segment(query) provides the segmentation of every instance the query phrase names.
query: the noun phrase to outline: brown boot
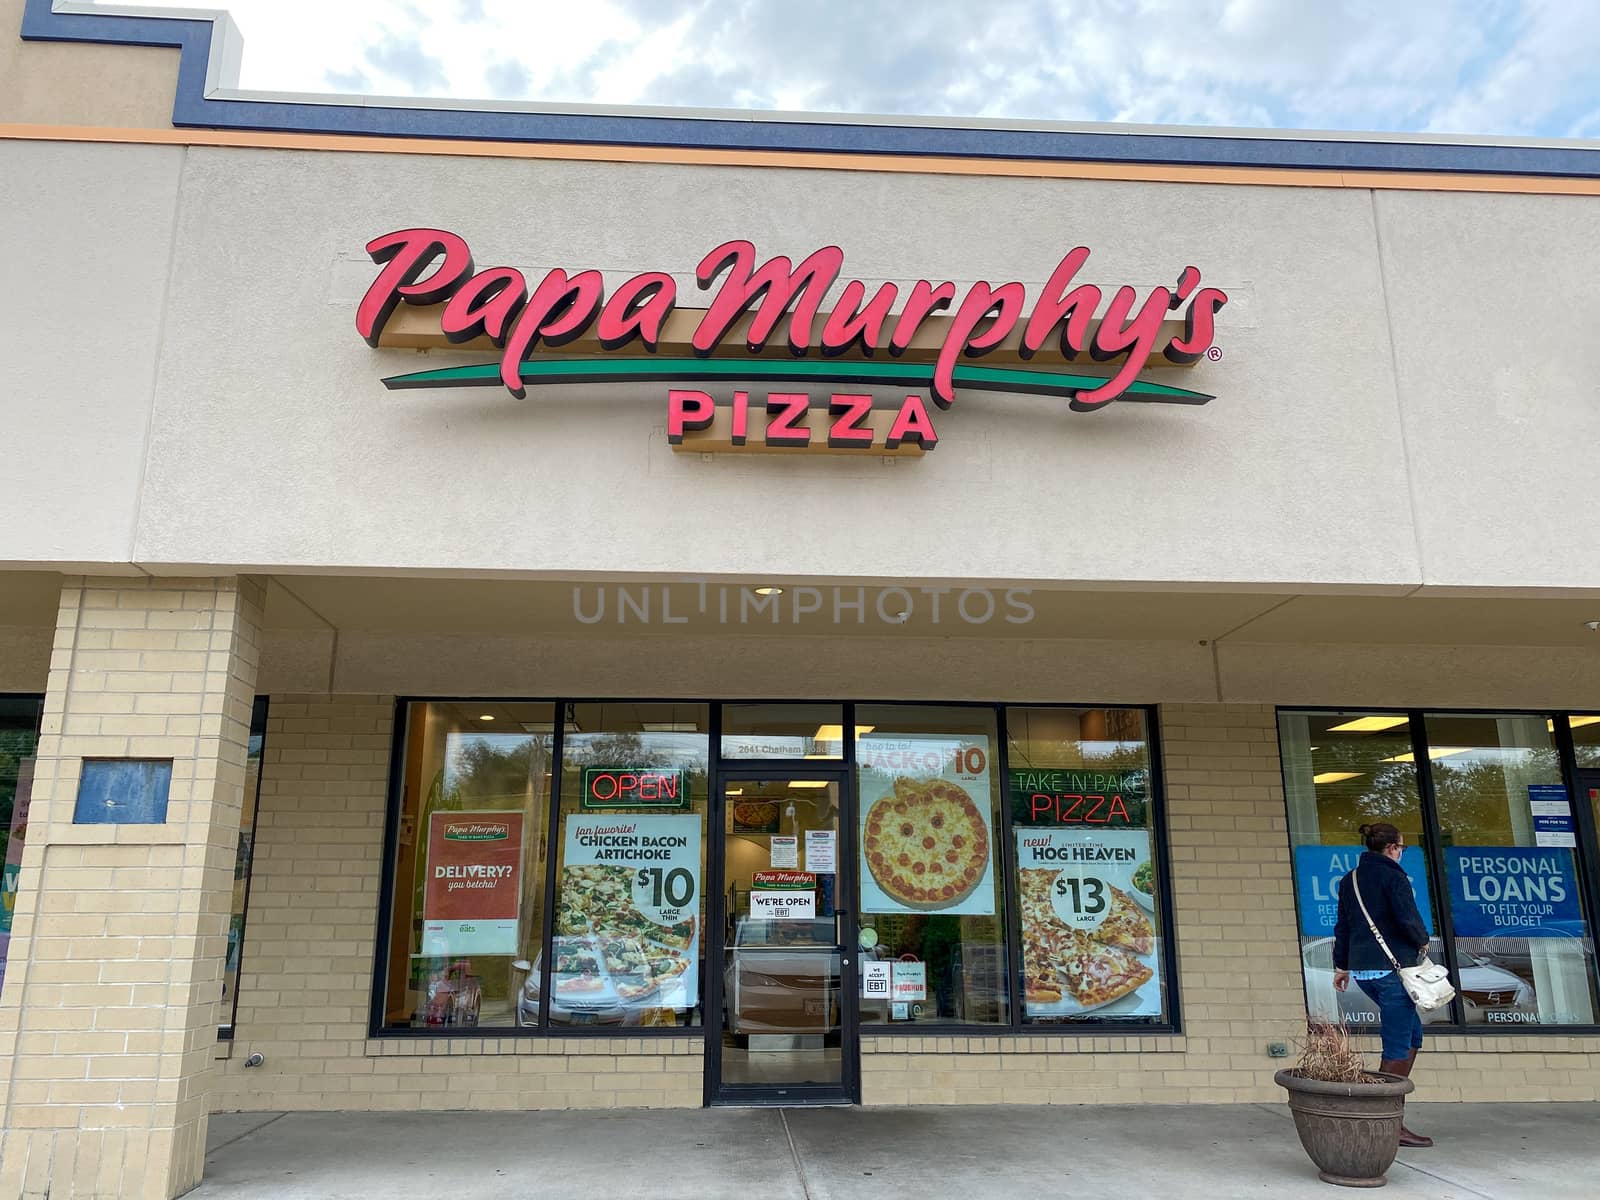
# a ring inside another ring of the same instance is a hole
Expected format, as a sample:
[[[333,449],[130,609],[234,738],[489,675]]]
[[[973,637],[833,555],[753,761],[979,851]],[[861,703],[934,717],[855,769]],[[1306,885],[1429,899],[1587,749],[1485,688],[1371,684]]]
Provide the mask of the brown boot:
[[[1434,1144],[1433,1138],[1414,1133],[1406,1127],[1402,1117],[1399,1144],[1402,1148],[1432,1148]],[[1416,1060],[1417,1052],[1414,1048],[1405,1060],[1385,1060],[1380,1066],[1381,1070],[1405,1077],[1410,1076]]]

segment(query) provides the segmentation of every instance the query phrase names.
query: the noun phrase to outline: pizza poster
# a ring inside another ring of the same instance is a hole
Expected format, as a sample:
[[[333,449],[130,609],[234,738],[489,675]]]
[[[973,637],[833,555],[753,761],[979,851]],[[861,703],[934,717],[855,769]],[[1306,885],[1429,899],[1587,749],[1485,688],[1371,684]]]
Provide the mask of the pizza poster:
[[[702,854],[702,819],[700,815],[569,814],[564,821],[562,866],[555,922],[557,961],[555,999],[568,1008],[689,1009],[697,1003]]]
[[[985,735],[964,736],[872,733],[857,740],[860,835],[860,911],[870,914],[923,913],[994,915],[995,890],[992,879],[995,845],[992,827],[991,744]]]
[[[1162,1013],[1154,863],[1148,830],[1016,829],[1025,977],[1025,1011],[1029,1017],[1068,1016],[1109,1007],[1117,1017],[1158,1016]]]
[[[422,953],[429,956],[514,955],[519,952],[518,940],[523,848],[523,814],[515,811],[486,811],[478,812],[436,812],[430,815],[425,871]]]

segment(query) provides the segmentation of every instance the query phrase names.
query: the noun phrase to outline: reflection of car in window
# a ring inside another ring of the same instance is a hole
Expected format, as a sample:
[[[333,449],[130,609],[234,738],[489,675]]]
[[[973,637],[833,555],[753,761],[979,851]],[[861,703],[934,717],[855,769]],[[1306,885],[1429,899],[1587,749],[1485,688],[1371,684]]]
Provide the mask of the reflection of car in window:
[[[1515,974],[1530,983],[1534,980],[1535,946],[1545,946],[1556,955],[1571,955],[1576,965],[1572,969],[1587,974],[1593,969],[1584,960],[1594,958],[1595,950],[1583,921],[1550,922],[1541,926],[1541,936],[1537,938],[1506,936],[1476,939],[1458,939],[1457,947]]]
[[[835,943],[836,929],[833,918],[787,921],[742,917],[738,921],[725,972],[724,995],[730,1032],[736,1036],[756,1034],[819,1034],[839,1027],[840,962]]]
[[[1458,947],[1460,975],[1456,990],[1461,994],[1468,1024],[1504,1020],[1516,1024],[1534,1017],[1536,1006],[1534,989],[1524,980],[1484,958]],[[1377,1010],[1354,982],[1342,994],[1333,987],[1332,938],[1321,938],[1304,945],[1302,955],[1309,1017],[1316,1021],[1378,1024]],[[1425,1024],[1450,1020],[1450,1010],[1446,1008],[1422,1015]],[[1443,962],[1441,944],[1436,940],[1430,947],[1430,956],[1437,962]]]
[[[653,986],[644,982],[649,967],[636,939],[610,938],[585,935],[554,937],[553,951],[556,968],[549,1012],[552,1025],[635,1025],[661,1023],[653,1019],[665,1013],[674,1013],[680,1025],[688,1009],[662,1003]],[[543,980],[542,955],[531,961],[519,958],[510,965],[525,976],[517,992],[517,1026],[536,1026]],[[699,964],[690,964],[688,969],[697,973],[691,979],[698,979]]]

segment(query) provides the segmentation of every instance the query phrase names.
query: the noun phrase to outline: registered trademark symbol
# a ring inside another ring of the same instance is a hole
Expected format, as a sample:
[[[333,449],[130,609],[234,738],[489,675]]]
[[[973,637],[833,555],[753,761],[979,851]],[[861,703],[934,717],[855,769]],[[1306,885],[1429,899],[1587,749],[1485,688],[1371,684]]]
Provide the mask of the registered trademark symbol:
[[[1222,348],[1215,346],[1207,348],[1206,355],[1208,360],[1214,362],[1221,361],[1224,356]]]

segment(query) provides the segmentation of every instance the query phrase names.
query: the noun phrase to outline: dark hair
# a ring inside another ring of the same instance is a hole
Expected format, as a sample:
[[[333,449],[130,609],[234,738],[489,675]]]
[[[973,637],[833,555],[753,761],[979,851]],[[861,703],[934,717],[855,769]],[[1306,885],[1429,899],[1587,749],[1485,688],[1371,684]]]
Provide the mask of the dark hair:
[[[1393,824],[1381,822],[1360,825],[1358,832],[1364,840],[1367,850],[1376,853],[1382,853],[1387,846],[1402,844],[1402,835]]]

